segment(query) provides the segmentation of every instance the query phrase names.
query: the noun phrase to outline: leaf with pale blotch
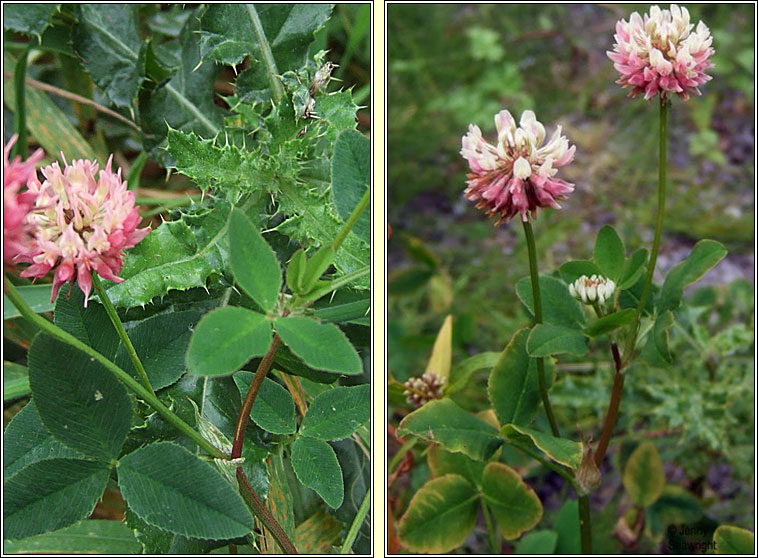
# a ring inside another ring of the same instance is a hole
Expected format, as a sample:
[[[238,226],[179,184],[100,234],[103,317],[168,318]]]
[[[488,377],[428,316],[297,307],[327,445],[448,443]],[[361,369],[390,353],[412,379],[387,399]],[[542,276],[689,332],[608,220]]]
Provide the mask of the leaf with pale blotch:
[[[454,453],[444,450],[439,444],[432,444],[429,448],[427,455],[427,461],[430,469],[434,477],[440,477],[449,474],[456,474],[460,475],[473,484],[480,487],[485,466],[485,462],[473,460],[461,452]]]
[[[500,446],[502,442],[497,436],[497,430],[484,421],[467,412],[449,399],[443,399],[430,402],[406,416],[401,422],[398,428],[398,435],[414,434],[428,441],[439,443],[446,449],[453,452],[462,452],[474,459],[481,461],[488,460]]]
[[[662,493],[665,483],[665,476],[660,456],[654,444],[648,440],[638,446],[630,456],[626,463],[622,480],[625,488],[632,502],[643,507],[648,507],[655,503]]]
[[[398,525],[398,536],[403,546],[413,552],[428,553],[432,554],[445,553],[461,545],[475,527],[479,496],[474,486],[461,476],[454,474],[448,474],[430,481],[423,485],[414,495]]]
[[[508,443],[517,447],[523,447],[532,451],[536,450],[553,460],[574,470],[578,469],[583,456],[583,444],[563,438],[557,438],[551,435],[529,428],[512,424],[505,424],[501,430],[501,435]]]
[[[509,540],[518,538],[523,532],[531,529],[540,521],[543,511],[542,505],[534,490],[525,483],[518,473],[503,463],[493,462],[488,464],[485,468],[482,480],[482,497],[491,511],[504,537]]]

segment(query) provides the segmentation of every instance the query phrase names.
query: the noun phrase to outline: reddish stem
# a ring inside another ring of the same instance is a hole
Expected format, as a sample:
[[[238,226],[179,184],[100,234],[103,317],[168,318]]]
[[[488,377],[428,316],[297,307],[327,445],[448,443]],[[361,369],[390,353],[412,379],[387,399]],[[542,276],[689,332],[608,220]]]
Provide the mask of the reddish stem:
[[[604,458],[617,421],[619,409],[623,391],[623,387],[625,376],[622,372],[622,363],[620,354],[616,344],[612,342],[611,349],[613,356],[615,373],[609,406],[606,415],[600,440],[598,444],[595,456],[595,462],[599,469]]]

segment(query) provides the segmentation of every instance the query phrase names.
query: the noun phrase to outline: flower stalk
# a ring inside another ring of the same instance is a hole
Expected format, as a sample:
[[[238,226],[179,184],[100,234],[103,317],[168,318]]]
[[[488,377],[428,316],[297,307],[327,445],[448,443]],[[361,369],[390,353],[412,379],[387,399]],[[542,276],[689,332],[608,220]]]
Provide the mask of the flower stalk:
[[[154,395],[154,391],[151,385],[144,367],[131,341],[126,332],[116,310],[101,283],[97,273],[92,273],[93,286],[99,297],[117,333],[129,356],[143,386]]]
[[[535,324],[542,324],[542,315],[541,298],[539,286],[539,278],[536,257],[536,250],[534,236],[531,224],[527,219],[523,223],[526,238],[528,253],[530,273],[534,305]],[[537,363],[538,377],[539,387],[544,409],[551,427],[552,434],[556,437],[560,436],[556,421],[548,395],[545,377],[544,362],[544,358],[540,357],[536,359]]]

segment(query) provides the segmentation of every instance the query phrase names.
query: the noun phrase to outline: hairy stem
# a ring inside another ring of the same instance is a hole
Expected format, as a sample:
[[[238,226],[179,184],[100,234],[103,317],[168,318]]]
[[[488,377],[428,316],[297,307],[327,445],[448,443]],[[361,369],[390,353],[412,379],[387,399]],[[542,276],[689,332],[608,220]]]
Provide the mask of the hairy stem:
[[[527,243],[530,273],[533,297],[535,320],[535,324],[542,324],[542,315],[541,298],[539,284],[539,277],[537,268],[536,251],[534,236],[530,221],[523,221],[524,229]],[[536,359],[537,363],[539,387],[544,408],[551,428],[552,434],[556,437],[560,436],[558,428],[548,396],[545,376],[544,363],[544,359],[540,357]]]
[[[114,307],[101,283],[97,273],[92,273],[92,283],[122,343],[123,344],[143,386],[154,395],[154,391],[151,385],[144,367],[135,350]]]
[[[281,345],[281,340],[279,336],[275,335],[268,351],[260,362],[249,388],[243,401],[235,428],[231,458],[234,459],[241,457],[241,453],[245,434],[246,426],[250,416],[250,413],[260,388],[273,363],[274,358],[277,351]]]

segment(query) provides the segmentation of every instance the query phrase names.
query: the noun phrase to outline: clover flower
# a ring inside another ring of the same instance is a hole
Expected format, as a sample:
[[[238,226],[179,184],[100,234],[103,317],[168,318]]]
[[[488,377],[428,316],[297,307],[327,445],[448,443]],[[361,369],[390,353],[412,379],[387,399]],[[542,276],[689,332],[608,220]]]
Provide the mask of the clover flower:
[[[409,389],[404,390],[407,403],[420,407],[429,401],[442,398],[445,379],[440,377],[434,372],[426,372],[419,378],[417,377],[411,378],[404,383]]]
[[[44,152],[41,148],[34,152],[26,161],[22,161],[20,156],[16,156],[12,162],[9,161],[10,152],[17,139],[15,134],[4,148],[4,165],[3,178],[4,182],[3,203],[3,255],[4,263],[11,264],[17,260],[17,256],[28,246],[32,238],[33,226],[24,220],[34,204],[35,194],[27,190],[20,191],[32,178],[36,178],[36,166],[44,156]]]
[[[35,195],[35,206],[26,221],[35,226],[35,236],[32,243],[19,258],[32,264],[22,272],[22,276],[40,278],[55,268],[51,300],[55,300],[59,287],[68,280],[77,281],[85,296],[84,307],[91,290],[93,270],[107,280],[122,282],[118,275],[123,264],[123,250],[133,247],[148,234],[150,228],[136,229],[140,220],[133,193],[127,190],[127,183],[121,180],[121,170],[115,173],[111,171],[112,155],[96,181],[98,163],[85,160],[74,160],[70,165],[64,160],[64,170],[55,162],[41,170],[46,180],[40,184],[36,176],[28,183],[29,191]]]
[[[594,274],[590,277],[583,275],[573,283],[569,285],[569,291],[571,295],[586,304],[591,304],[597,302],[603,304],[612,297],[616,287],[615,282],[599,275]]]
[[[649,13],[642,17],[635,11],[628,20],[619,20],[616,25],[614,52],[606,52],[621,76],[617,83],[626,88],[632,88],[629,95],[633,97],[643,93],[647,101],[659,93],[664,97],[670,93],[675,93],[684,100],[688,99],[691,93],[702,94],[697,87],[713,78],[703,72],[714,65],[709,58],[716,52],[711,47],[712,39],[708,27],[700,20],[694,32],[687,9],[672,4],[669,10],[662,10],[657,6],[652,6]]]
[[[477,208],[484,209],[489,216],[499,215],[496,225],[509,220],[519,212],[523,221],[528,221],[528,211],[534,219],[538,207],[561,208],[556,200],[563,200],[574,189],[574,185],[555,177],[559,168],[570,163],[574,158],[575,146],[571,146],[559,127],[544,146],[545,129],[531,110],[523,111],[518,128],[510,112],[504,109],[494,117],[499,139],[496,146],[485,141],[478,126],[471,124],[468,132],[462,139],[461,155],[468,160],[471,172],[467,176],[467,188],[464,193],[467,199],[477,202]]]

